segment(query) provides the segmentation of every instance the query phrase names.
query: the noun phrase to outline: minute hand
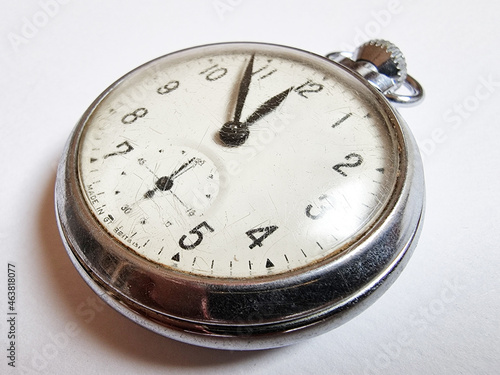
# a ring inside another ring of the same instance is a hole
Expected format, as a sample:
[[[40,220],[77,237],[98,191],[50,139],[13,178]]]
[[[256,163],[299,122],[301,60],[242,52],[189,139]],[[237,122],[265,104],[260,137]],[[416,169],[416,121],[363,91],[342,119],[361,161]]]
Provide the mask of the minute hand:
[[[292,90],[295,87],[292,87],[280,93],[269,99],[254,111],[247,119],[244,123],[244,125],[249,126],[257,121],[277,108],[284,100]]]

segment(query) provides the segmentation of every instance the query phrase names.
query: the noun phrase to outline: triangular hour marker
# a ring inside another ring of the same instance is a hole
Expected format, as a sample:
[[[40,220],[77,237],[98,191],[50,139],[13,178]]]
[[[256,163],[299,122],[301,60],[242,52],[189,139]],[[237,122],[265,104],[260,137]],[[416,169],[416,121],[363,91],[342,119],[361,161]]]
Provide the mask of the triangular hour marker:
[[[92,163],[98,160],[95,158],[90,158],[90,162]]]
[[[180,261],[180,253],[176,253],[171,259],[172,260],[178,262]]]
[[[266,264],[266,268],[270,268],[275,266],[274,265],[270,260],[271,259],[267,259]]]
[[[383,174],[384,174],[385,170],[384,168],[379,168],[375,170],[377,170],[377,171]]]

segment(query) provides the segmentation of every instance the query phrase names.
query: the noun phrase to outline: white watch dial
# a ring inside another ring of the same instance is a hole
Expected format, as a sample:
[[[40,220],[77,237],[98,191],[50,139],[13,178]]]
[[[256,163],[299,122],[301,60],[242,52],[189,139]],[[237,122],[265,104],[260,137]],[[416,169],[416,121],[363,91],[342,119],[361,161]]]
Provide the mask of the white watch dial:
[[[398,146],[390,118],[365,99],[367,88],[327,60],[311,59],[303,52],[258,50],[253,57],[246,52],[212,49],[189,50],[156,60],[132,72],[104,97],[87,119],[79,144],[79,180],[88,205],[99,223],[117,240],[137,254],[163,266],[186,273],[219,278],[245,278],[279,274],[306,266],[336,255],[370,229],[390,198],[398,175]],[[220,139],[220,129],[238,113],[242,123],[247,122],[248,138],[240,145],[227,145]],[[240,110],[236,109],[242,82],[251,59],[251,74],[246,99]],[[268,101],[279,96],[271,106]]]

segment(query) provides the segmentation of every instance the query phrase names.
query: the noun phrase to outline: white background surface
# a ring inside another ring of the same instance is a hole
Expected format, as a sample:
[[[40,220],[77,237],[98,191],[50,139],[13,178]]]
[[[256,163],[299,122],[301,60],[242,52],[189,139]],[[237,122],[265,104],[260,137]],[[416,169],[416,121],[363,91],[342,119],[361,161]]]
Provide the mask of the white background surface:
[[[2,1],[0,5],[0,123],[1,193],[0,247],[0,373],[7,373],[7,263],[14,262],[17,272],[16,368],[14,374],[366,374],[494,374],[500,370],[499,287],[499,189],[500,134],[499,113],[500,84],[498,18],[500,4],[492,1],[433,1],[389,0],[345,2],[336,1],[246,0],[166,1]],[[354,47],[358,42],[375,37],[394,41],[406,55],[410,72],[426,89],[426,100],[419,106],[400,110],[412,129],[423,153],[427,187],[427,213],[420,243],[408,266],[390,290],[368,310],[344,326],[309,341],[281,349],[256,352],[227,352],[198,348],[165,339],[136,325],[101,303],[76,272],[66,254],[58,234],[53,209],[53,188],[57,161],[71,129],[92,100],[113,81],[136,66],[157,56],[190,46],[221,41],[257,41],[284,44],[323,54]]]

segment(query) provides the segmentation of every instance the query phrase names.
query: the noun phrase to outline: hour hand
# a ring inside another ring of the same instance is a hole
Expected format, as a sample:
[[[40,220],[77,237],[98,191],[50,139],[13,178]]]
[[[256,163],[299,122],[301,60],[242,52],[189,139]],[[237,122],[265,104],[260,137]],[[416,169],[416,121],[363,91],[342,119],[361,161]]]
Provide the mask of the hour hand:
[[[288,95],[293,89],[295,87],[290,87],[290,88],[276,95],[268,100],[259,107],[252,113],[244,123],[246,126],[250,126],[261,118],[273,111],[283,102]]]

